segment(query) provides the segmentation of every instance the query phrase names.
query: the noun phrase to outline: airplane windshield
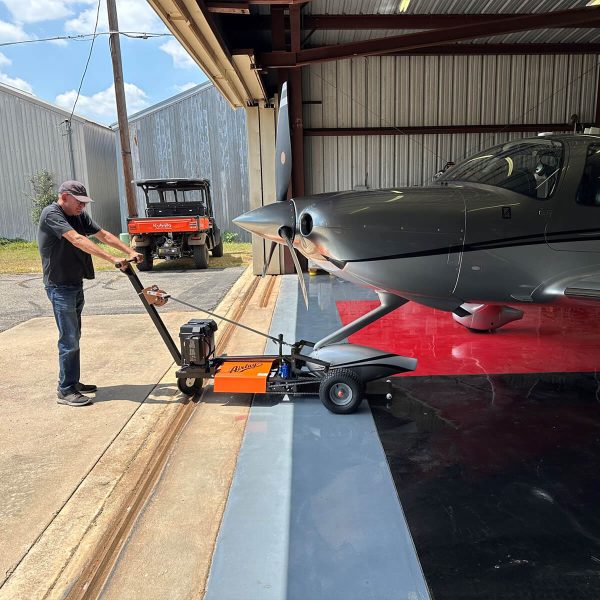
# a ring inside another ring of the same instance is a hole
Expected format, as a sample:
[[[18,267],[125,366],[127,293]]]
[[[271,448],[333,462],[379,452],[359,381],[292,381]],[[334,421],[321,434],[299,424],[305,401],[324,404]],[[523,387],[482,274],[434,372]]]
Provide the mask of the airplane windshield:
[[[553,140],[533,139],[531,140],[505,143],[489,149],[450,168],[437,180],[441,182],[469,182],[490,185],[506,189],[535,198],[546,199],[552,194],[558,182],[563,154],[563,145]]]

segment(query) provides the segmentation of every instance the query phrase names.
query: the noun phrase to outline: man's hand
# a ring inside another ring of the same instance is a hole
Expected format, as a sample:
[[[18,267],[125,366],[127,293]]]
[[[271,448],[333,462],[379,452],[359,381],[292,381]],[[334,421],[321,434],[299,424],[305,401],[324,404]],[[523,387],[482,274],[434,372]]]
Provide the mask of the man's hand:
[[[133,251],[131,251],[129,256],[129,260],[134,259],[137,265],[138,264],[144,261],[144,256],[140,253]]]
[[[126,259],[118,257],[112,257],[113,264],[122,271],[125,272],[129,267],[130,263]]]

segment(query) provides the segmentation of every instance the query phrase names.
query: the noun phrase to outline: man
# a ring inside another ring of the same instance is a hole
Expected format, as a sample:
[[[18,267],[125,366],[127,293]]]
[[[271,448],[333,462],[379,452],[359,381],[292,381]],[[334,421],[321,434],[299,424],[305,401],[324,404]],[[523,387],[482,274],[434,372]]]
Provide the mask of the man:
[[[121,257],[112,256],[86,237],[93,234],[97,239],[122,252],[139,263],[143,258],[113,235],[100,227],[85,211],[86,206],[94,200],[88,197],[86,189],[82,183],[73,180],[62,183],[59,189],[57,202],[44,208],[40,217],[38,235],[38,246],[42,261],[45,288],[52,305],[59,333],[58,347],[59,355],[59,379],[57,391],[58,403],[73,406],[83,406],[91,403],[91,399],[81,392],[93,393],[98,389],[95,385],[86,385],[80,382],[80,359],[81,315],[84,304],[83,279],[93,279],[95,275],[91,254],[115,264],[125,260]]]

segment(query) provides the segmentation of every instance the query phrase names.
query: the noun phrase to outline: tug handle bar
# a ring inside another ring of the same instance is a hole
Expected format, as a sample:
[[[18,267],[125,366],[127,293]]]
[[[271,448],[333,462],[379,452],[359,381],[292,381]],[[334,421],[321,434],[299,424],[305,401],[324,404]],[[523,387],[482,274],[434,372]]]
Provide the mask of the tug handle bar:
[[[125,263],[133,263],[138,261],[134,258],[130,259],[126,259],[125,261],[122,261],[115,263],[115,268],[120,269],[122,268],[124,262]]]

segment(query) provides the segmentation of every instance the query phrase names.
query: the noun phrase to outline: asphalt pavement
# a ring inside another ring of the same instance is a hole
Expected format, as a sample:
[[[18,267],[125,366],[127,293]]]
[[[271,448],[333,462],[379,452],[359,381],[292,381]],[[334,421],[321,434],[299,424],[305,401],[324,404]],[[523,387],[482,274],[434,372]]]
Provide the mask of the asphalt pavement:
[[[155,271],[138,273],[143,286],[155,285],[173,296],[191,304],[210,310],[214,308],[245,270],[243,266],[224,269]],[[0,333],[34,317],[52,316],[51,305],[46,295],[41,274],[26,274],[22,275],[0,275],[0,296],[4,301],[3,311],[0,312]],[[86,303],[83,314],[94,315],[127,314],[143,313],[145,309],[136,294],[127,276],[122,271],[98,271],[94,280],[84,281]],[[190,308],[171,300],[160,311],[195,312]]]

